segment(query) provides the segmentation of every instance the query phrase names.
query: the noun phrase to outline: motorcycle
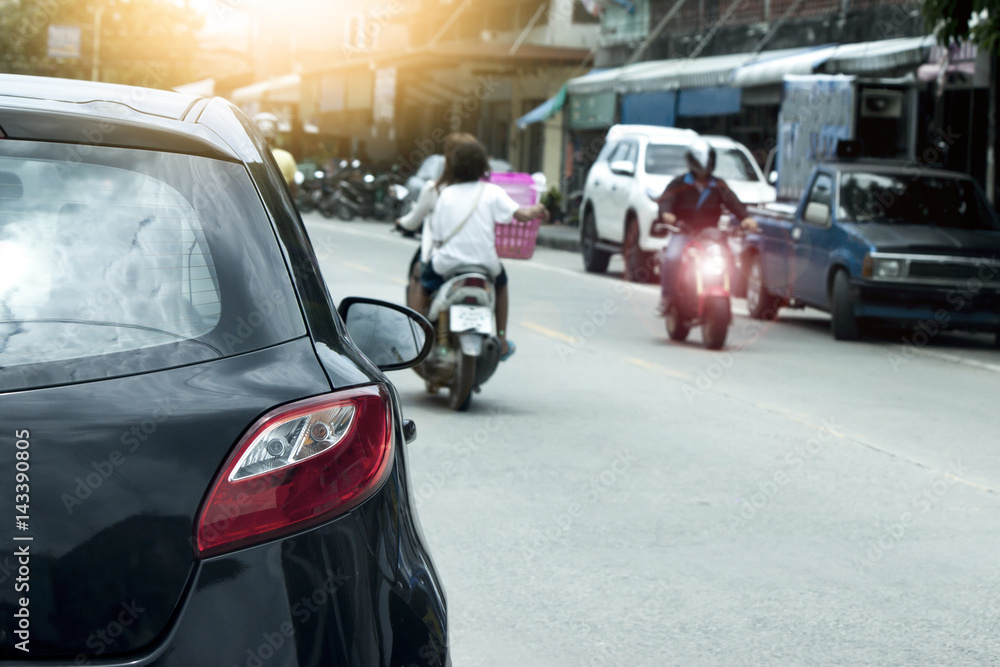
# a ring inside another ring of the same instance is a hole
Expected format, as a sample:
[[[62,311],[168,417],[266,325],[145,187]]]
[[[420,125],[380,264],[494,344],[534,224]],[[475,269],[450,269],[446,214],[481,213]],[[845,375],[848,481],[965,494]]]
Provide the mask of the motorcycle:
[[[449,273],[440,289],[431,295],[431,301],[427,317],[434,327],[437,343],[432,354],[421,364],[413,369],[425,380],[428,393],[435,394],[445,386],[449,391],[448,405],[451,410],[466,411],[471,404],[473,394],[481,391],[481,387],[495,372],[500,360],[501,344],[497,334],[495,319],[496,290],[494,280],[487,268],[479,266],[465,266]],[[412,276],[419,263],[419,249],[409,265],[408,278]]]
[[[295,199],[296,206],[300,212],[304,213],[312,211],[317,209],[322,197],[322,182],[325,176],[322,170],[316,169],[311,178],[306,178],[302,171],[297,171],[295,177],[295,181],[298,187]]]
[[[342,171],[336,183],[336,196],[332,197],[331,207],[342,220],[350,220],[357,217],[385,221],[393,220],[402,215],[403,207],[409,191],[400,183],[401,179],[395,168],[377,176],[368,170],[362,170],[360,161],[356,160],[347,167],[346,163],[342,163]]]
[[[675,295],[664,314],[668,336],[675,341],[684,341],[693,327],[701,326],[704,344],[709,349],[718,350],[724,346],[732,319],[731,300],[731,279],[733,271],[733,261],[728,242],[730,231],[717,228],[710,228],[702,231],[692,239],[683,251]],[[682,233],[682,226],[659,223],[674,233]]]

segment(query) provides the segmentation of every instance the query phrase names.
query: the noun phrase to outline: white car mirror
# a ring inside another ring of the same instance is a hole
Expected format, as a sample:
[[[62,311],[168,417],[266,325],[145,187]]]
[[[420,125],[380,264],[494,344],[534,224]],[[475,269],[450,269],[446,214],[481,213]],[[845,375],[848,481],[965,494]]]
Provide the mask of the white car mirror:
[[[630,161],[624,160],[619,161],[615,161],[610,164],[610,168],[613,173],[621,175],[634,176],[635,172],[635,166]]]

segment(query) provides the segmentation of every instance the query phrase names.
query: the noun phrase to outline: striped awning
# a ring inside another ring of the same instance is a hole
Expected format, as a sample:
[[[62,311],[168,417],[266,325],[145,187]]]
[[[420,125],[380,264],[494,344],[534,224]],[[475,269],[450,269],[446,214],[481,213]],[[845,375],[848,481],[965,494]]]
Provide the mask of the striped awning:
[[[894,39],[863,43],[841,45],[833,55],[825,62],[823,69],[828,73],[870,75],[894,72],[901,69],[915,69],[926,62],[929,51],[936,43],[936,39],[929,35],[923,37]]]

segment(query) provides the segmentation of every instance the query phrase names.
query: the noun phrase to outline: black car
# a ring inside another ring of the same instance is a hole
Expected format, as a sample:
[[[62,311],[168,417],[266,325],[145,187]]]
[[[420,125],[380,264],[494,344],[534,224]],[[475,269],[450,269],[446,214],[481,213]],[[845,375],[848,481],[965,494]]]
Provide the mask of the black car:
[[[446,609],[443,589],[421,537],[407,482],[405,446],[416,434],[412,422],[402,420],[398,396],[383,372],[422,361],[432,343],[427,322],[407,309],[365,299],[342,299],[338,315],[279,170],[254,125],[229,103],[146,89],[16,76],[0,76],[0,474],[5,513],[0,559],[0,660],[18,664],[177,665],[448,665]]]

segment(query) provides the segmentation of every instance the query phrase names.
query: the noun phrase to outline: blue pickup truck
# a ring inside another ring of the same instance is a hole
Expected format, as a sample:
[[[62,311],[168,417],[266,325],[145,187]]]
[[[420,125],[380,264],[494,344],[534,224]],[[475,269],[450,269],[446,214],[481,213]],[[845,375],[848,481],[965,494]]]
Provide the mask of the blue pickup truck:
[[[831,313],[833,336],[839,340],[856,340],[869,324],[923,325],[928,331],[957,330],[993,332],[1000,337],[1000,219],[975,182],[963,174],[917,167],[858,162],[824,163],[814,169],[798,205],[776,204],[751,210],[760,225],[760,231],[746,236],[736,258],[745,282],[748,310],[755,319],[773,319],[782,307],[812,307]]]

